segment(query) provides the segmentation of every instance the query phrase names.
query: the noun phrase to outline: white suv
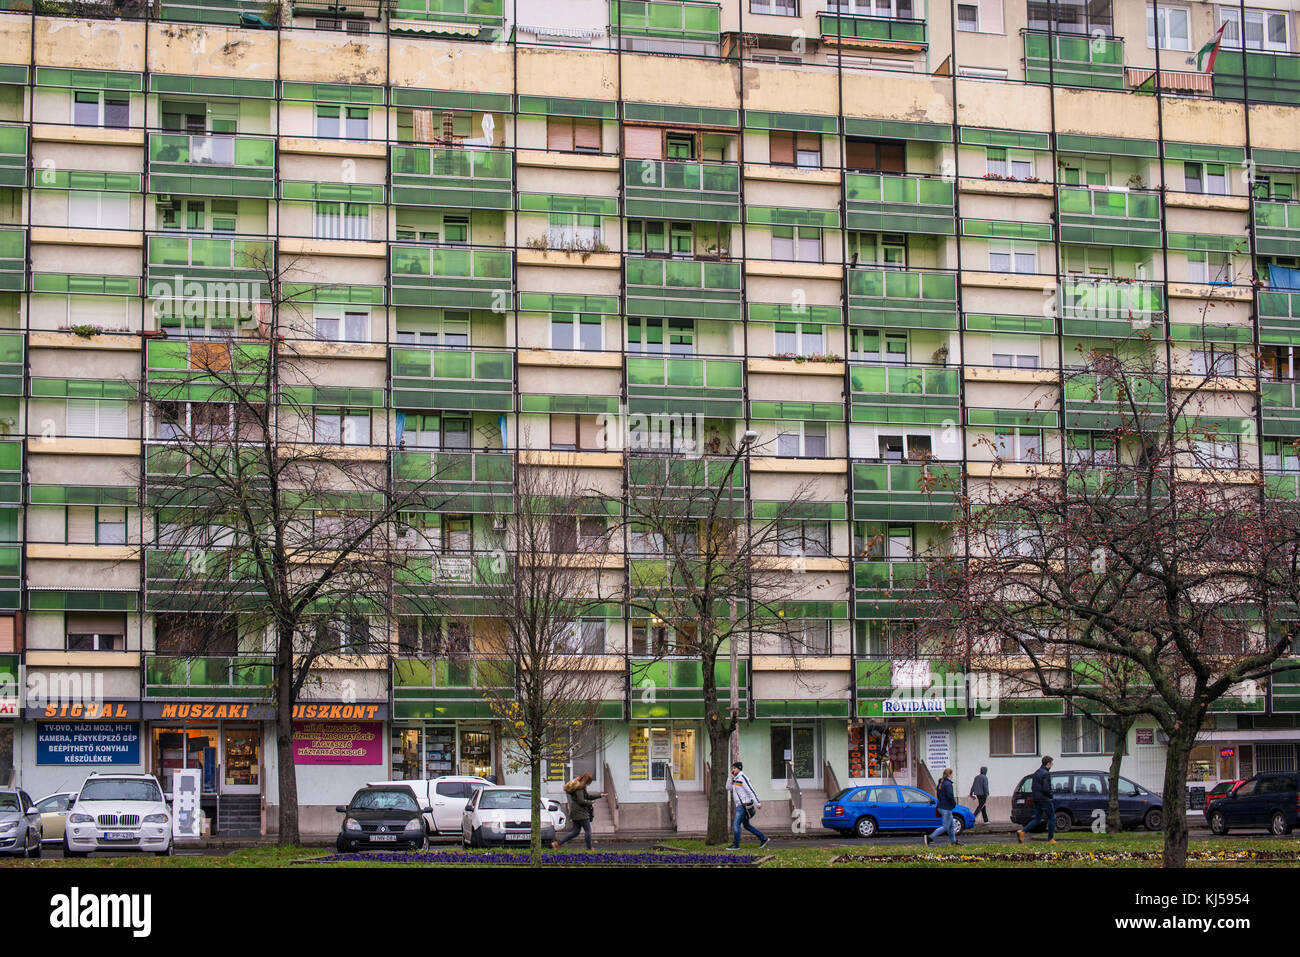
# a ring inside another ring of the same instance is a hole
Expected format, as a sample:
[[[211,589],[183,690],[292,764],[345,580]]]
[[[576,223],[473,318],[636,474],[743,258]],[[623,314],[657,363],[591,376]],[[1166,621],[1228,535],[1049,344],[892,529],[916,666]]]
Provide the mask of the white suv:
[[[157,779],[148,774],[104,774],[92,772],[85,781],[66,819],[64,842],[65,857],[80,857],[97,850],[129,850],[155,853],[161,857],[172,854],[172,832],[171,817]]]

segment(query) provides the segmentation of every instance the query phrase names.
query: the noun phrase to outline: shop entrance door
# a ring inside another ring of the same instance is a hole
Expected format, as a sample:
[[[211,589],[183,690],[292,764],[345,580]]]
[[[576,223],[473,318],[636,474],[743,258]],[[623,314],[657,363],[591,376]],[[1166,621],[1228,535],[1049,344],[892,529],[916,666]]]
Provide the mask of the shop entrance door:
[[[692,728],[673,728],[672,735],[671,765],[674,782],[677,786],[692,790],[697,787],[698,777],[696,769],[697,762],[696,731]]]
[[[459,765],[459,774],[478,776],[494,781],[491,742],[491,732],[487,730],[474,730],[462,728],[460,732]]]
[[[222,741],[223,748],[221,780],[221,790],[223,794],[260,794],[260,730],[256,728],[223,728]]]

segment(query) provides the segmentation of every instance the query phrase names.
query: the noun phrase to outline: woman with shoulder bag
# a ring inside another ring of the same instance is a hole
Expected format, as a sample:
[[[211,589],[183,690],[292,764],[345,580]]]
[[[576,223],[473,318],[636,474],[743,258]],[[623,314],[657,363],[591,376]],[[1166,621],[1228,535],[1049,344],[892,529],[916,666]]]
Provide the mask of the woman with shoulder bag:
[[[593,779],[591,773],[583,772],[565,785],[564,789],[569,797],[569,806],[570,830],[564,837],[552,843],[553,849],[558,850],[564,844],[576,837],[581,832],[585,834],[586,849],[591,850],[593,846],[591,824],[594,817],[594,801],[600,794],[591,795],[587,789]]]

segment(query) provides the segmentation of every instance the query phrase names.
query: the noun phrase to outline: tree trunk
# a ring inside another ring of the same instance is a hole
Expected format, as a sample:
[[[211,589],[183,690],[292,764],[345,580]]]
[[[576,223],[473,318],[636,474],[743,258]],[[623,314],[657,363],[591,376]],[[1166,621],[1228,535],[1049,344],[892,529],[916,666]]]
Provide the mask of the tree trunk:
[[[279,803],[278,824],[278,845],[293,846],[300,844],[298,798],[293,748],[292,719],[294,701],[292,675],[292,643],[290,639],[280,638],[277,653],[276,694],[276,732]],[[288,653],[283,652],[287,645]]]
[[[538,747],[530,747],[529,761],[531,805],[533,809],[530,815],[531,825],[530,832],[530,865],[540,867],[542,850],[541,835],[542,823],[540,787],[541,781],[541,758]]]
[[[1119,719],[1117,746],[1112,755],[1109,771],[1108,790],[1107,829],[1109,833],[1122,833],[1122,821],[1119,809],[1119,782],[1122,760],[1126,753],[1128,735],[1135,721],[1135,717],[1127,716]]]
[[[1200,727],[1200,719],[1190,722],[1180,718],[1176,724],[1167,746],[1166,765],[1162,794],[1163,800],[1163,868],[1185,868],[1189,833],[1186,818],[1186,788],[1188,755]]]
[[[714,721],[709,724],[710,759],[712,768],[710,783],[708,823],[706,844],[713,845],[730,842],[727,793],[727,783],[729,779],[730,751],[730,733],[721,727],[722,722]]]

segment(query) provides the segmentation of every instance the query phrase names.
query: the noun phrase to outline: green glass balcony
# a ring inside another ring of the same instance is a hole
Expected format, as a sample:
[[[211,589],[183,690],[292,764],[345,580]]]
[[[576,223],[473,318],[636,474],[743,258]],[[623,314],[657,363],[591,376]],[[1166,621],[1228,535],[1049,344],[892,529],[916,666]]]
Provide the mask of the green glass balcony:
[[[959,665],[930,662],[928,676],[916,674],[913,670],[896,672],[892,660],[856,660],[854,664],[854,687],[858,717],[921,716],[964,716],[966,712],[965,674]]]
[[[1243,80],[1242,51],[1220,50],[1215,62],[1213,78],[1213,94],[1215,98],[1241,100],[1248,96],[1250,102],[1300,105],[1300,54],[1247,51],[1245,58],[1245,75]]]
[[[147,257],[148,293],[152,298],[174,297],[181,298],[222,299],[244,304],[266,300],[269,283],[275,274],[276,258],[273,243],[262,240],[220,239],[154,234],[147,238]],[[192,280],[202,283],[191,293],[187,284]]]
[[[24,443],[19,441],[0,441],[0,507],[16,506],[22,504],[22,495]]]
[[[23,291],[25,283],[25,272],[27,241],[27,231],[22,228],[0,228],[0,292]]]
[[[1257,296],[1257,308],[1260,321],[1260,342],[1266,344],[1274,343],[1287,345],[1300,340],[1300,292],[1291,292],[1260,290]]]
[[[837,14],[833,12],[822,12],[818,14],[821,36],[825,38],[840,38],[863,41],[879,40],[893,43],[926,44],[926,22],[922,20]]]
[[[20,396],[22,393],[25,364],[25,337],[20,334],[0,334],[0,396]]]
[[[1023,30],[1025,55],[1024,60],[1026,81],[1033,83],[1052,83],[1063,86],[1121,90],[1125,88],[1123,40],[1118,38],[1063,35]]]
[[[12,611],[21,608],[20,599],[23,578],[22,565],[22,546],[7,546],[0,546],[0,609]]]
[[[394,205],[507,210],[511,208],[513,181],[513,160],[511,152],[480,149],[455,149],[394,146],[391,150],[392,195]]]
[[[1059,309],[1064,335],[1124,339],[1135,337],[1161,337],[1163,328],[1163,292],[1160,284],[1118,281],[1112,279],[1067,277],[1061,280]]]
[[[492,700],[513,697],[514,679],[512,663],[506,659],[473,657],[467,655],[438,660],[423,658],[399,658],[392,661],[392,682],[395,718],[493,718]]]
[[[10,187],[21,188],[27,185],[26,175],[28,150],[27,130],[24,126],[16,125],[0,124],[0,187]]]
[[[658,0],[610,0],[611,34],[624,37],[641,37],[713,43],[718,43],[720,38],[720,5],[716,3],[686,2],[662,2]]]
[[[626,363],[630,412],[692,415],[701,414],[711,418],[743,418],[743,364],[742,360],[671,358],[655,356],[627,357]]]
[[[389,9],[390,30],[395,33],[445,34],[465,39],[490,39],[494,30],[501,28],[504,22],[503,9],[504,0],[394,0]]]
[[[955,517],[957,505],[962,490],[960,465],[888,463],[852,463],[853,521],[949,521]]]
[[[1160,203],[1158,194],[1082,187],[1059,187],[1058,192],[1060,215],[1059,233],[1061,242],[1070,243],[1149,248],[1159,248],[1161,242]]]
[[[627,315],[634,316],[740,320],[742,315],[741,298],[741,268],[739,263],[657,258],[644,258],[629,256],[625,258],[627,292]]]
[[[400,484],[425,485],[437,499],[440,511],[459,514],[494,514],[508,512],[512,506],[514,459],[512,453],[397,451],[393,460],[394,481]]]
[[[631,689],[631,719],[638,720],[678,718],[698,720],[704,718],[703,667],[699,660],[686,660],[633,658],[629,662],[629,678]],[[731,672],[729,659],[715,662],[713,674],[720,701],[725,704],[730,701]],[[747,713],[749,696],[749,661],[739,660],[737,670],[737,682],[742,716]]]
[[[270,700],[274,690],[274,661],[270,656],[252,655],[212,655],[192,658],[146,654],[144,697],[149,698],[182,698],[198,700]]]
[[[634,495],[641,489],[652,489],[665,501],[687,503],[692,510],[698,509],[702,514],[710,509],[710,496],[701,494],[702,490],[729,488],[716,510],[719,514],[728,514],[741,519],[745,514],[745,466],[743,462],[735,463],[733,456],[686,458],[679,455],[635,452],[628,455],[628,484]]]
[[[159,19],[167,21],[216,25],[274,28],[274,20],[266,20],[267,4],[261,0],[165,0],[157,9]]]
[[[677,162],[646,159],[629,159],[624,161],[625,206],[627,216],[654,219],[739,223],[740,170],[737,166],[690,162]]]
[[[513,303],[514,251],[493,248],[447,247],[438,248],[394,245],[390,247],[391,301],[393,305],[435,306],[443,308],[484,309],[499,312],[511,311]]]
[[[1264,435],[1300,437],[1300,384],[1292,382],[1263,382],[1261,386],[1261,402],[1262,430]]]
[[[200,401],[233,401],[239,396],[252,397],[259,384],[267,379],[270,354],[268,344],[249,341],[216,341],[150,340],[146,346],[146,380],[151,397],[169,400]]]
[[[513,407],[514,362],[509,352],[452,350],[406,347],[393,347],[390,354],[394,408],[417,410],[440,410],[512,411]]]
[[[851,325],[880,328],[956,330],[958,321],[957,298],[957,281],[955,273],[912,270],[906,271],[881,267],[856,267],[849,270],[848,278],[849,300],[849,321]]]
[[[383,15],[383,0],[327,0],[293,0],[293,16],[313,16],[354,19],[360,18],[378,20]]]
[[[1067,377],[1064,390],[1065,428],[1069,430],[1079,429],[1107,431],[1118,428],[1158,428],[1166,419],[1167,405],[1164,378],[1130,377],[1125,381],[1130,395],[1122,395],[1117,378],[1085,374],[1076,374]]]
[[[939,424],[959,421],[959,382],[957,369],[853,364],[849,370],[852,398],[851,421],[857,423]]]
[[[1262,255],[1300,256],[1300,202],[1257,201],[1254,205],[1254,218],[1257,252]]]
[[[956,234],[954,184],[943,179],[910,175],[847,173],[845,179],[847,229],[877,232],[905,232],[950,236]]]
[[[259,584],[256,569],[243,553],[231,548],[147,548],[144,553],[145,591],[145,607],[152,611],[169,611],[198,612],[204,609],[204,595],[212,596],[211,611],[229,610],[232,603],[254,607],[266,600]],[[169,499],[169,504],[175,505],[174,499]]]
[[[271,138],[223,135],[191,135],[180,133],[151,133],[149,139],[149,166],[148,191],[156,195],[188,195],[271,199],[274,195],[275,158],[275,140]]]
[[[1280,663],[1288,666],[1277,672],[1269,679],[1270,711],[1275,714],[1291,714],[1300,713],[1300,658],[1290,658]]]

